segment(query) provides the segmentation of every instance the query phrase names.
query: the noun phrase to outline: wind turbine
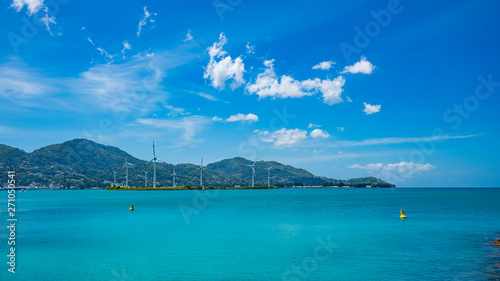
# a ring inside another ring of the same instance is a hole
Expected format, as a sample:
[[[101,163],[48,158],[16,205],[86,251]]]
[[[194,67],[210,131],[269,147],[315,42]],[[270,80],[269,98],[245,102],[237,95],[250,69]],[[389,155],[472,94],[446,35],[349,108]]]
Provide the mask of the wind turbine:
[[[268,185],[267,185],[269,189],[270,185],[270,171],[272,168],[272,166],[271,166],[267,169],[268,173]]]
[[[155,154],[155,150],[154,141],[153,142],[153,156],[154,156],[152,160],[151,160],[143,166],[149,165],[148,164],[152,162],[153,162],[154,169],[153,178],[153,188],[156,188],[156,164],[159,160],[160,161],[166,164],[166,163],[162,161],[158,158],[157,158]]]
[[[176,185],[176,179],[175,166],[174,166],[172,175],[173,177],[173,186],[175,189]]]
[[[128,162],[126,158],[126,155],[125,158],[125,162],[124,167],[123,165],[121,169],[126,168],[126,183],[125,187],[129,187],[128,182],[128,167],[130,166],[134,166],[134,164]]]
[[[201,158],[201,163],[199,167],[200,173],[200,185],[202,188],[202,190],[204,190],[203,181],[203,170],[207,170],[203,167],[203,158]]]
[[[244,165],[247,166],[252,167],[252,187],[254,187],[254,183],[255,171],[255,165],[258,159],[258,157],[253,163],[252,165]]]
[[[147,187],[147,174],[150,173],[146,171],[144,172],[145,174],[145,187]]]

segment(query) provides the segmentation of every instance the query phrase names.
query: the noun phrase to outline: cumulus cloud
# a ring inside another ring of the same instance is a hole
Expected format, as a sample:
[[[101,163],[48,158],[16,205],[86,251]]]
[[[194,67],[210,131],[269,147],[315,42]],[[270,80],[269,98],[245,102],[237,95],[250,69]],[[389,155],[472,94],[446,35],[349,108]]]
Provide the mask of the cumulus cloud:
[[[31,15],[36,14],[44,5],[44,0],[13,0],[11,7],[12,7],[18,12],[22,10],[24,6],[26,6],[28,11],[28,14]]]
[[[318,78],[306,80],[302,82],[302,87],[307,90],[312,90],[321,92],[323,97],[323,102],[329,105],[331,105],[343,102],[341,95],[343,91],[342,87],[343,87],[345,83],[345,79],[343,76],[339,76],[332,80],[328,79],[322,80]]]
[[[332,65],[336,64],[335,62],[331,61],[325,61],[323,62],[322,62],[312,67],[312,69],[314,69],[329,70],[332,66]]]
[[[210,60],[205,69],[204,78],[206,79],[210,79],[213,87],[217,89],[225,89],[226,81],[232,79],[233,81],[230,86],[233,90],[246,82],[243,78],[244,66],[241,57],[238,57],[233,60],[226,52],[221,50],[228,40],[222,32],[219,37],[219,41],[214,43],[208,50]],[[219,62],[216,58],[220,58]]]
[[[247,123],[257,122],[258,120],[258,116],[254,114],[250,113],[245,115],[245,114],[238,113],[238,114],[230,116],[228,119],[225,120],[228,122],[249,122]]]
[[[142,29],[142,27],[146,25],[149,22],[153,23],[154,21],[154,19],[148,19],[153,15],[157,15],[157,13],[153,14],[149,13],[147,9],[147,6],[144,6],[143,11],[144,9],[144,14],[143,18],[139,21],[137,33],[136,33],[138,37],[140,37]]]
[[[436,167],[430,164],[416,164],[412,162],[405,162],[403,161],[398,163],[392,163],[386,164],[378,163],[363,165],[355,164],[347,167],[349,168],[366,170],[370,172],[375,172],[393,176],[409,177],[414,175],[418,173],[428,171]]]
[[[223,119],[217,116],[214,116],[212,119],[212,121],[218,122],[223,120]]]
[[[273,143],[274,146],[278,148],[286,147],[290,147],[294,145],[299,143],[308,138],[307,135],[307,131],[298,129],[299,128],[293,129],[287,129],[283,128],[274,132],[264,131],[260,131],[258,130],[254,132],[259,134],[260,141],[269,143]]]
[[[188,30],[188,34],[187,32],[186,37],[187,38],[183,39],[183,42],[187,43],[188,42],[192,41],[194,37],[192,36],[191,31],[192,30]]]
[[[339,131],[342,131],[342,133],[345,129],[345,127],[337,127],[338,132]]]
[[[373,105],[365,103],[363,103],[365,108],[364,111],[367,115],[375,113],[380,112],[381,108],[381,105]]]
[[[321,129],[314,129],[310,134],[311,137],[314,138],[328,138],[330,135],[325,131]]]
[[[350,73],[354,74],[359,73],[367,74],[371,74],[375,66],[370,62],[363,56],[360,61],[356,62],[355,64],[350,66],[346,66],[342,72],[340,73]]]
[[[272,136],[274,139],[274,144],[276,147],[285,146],[290,146],[301,142],[302,141],[307,138],[307,132],[303,130],[297,129],[290,129],[288,130],[284,128],[277,131],[273,132]]]
[[[257,94],[261,98],[269,97],[274,98],[299,98],[313,95],[318,92],[322,93],[324,102],[330,105],[342,102],[343,101],[341,95],[343,91],[342,87],[345,83],[344,77],[340,76],[332,80],[328,79],[322,80],[318,78],[301,81],[296,80],[290,76],[284,75],[277,77],[273,64],[274,60],[267,60],[263,63],[266,67],[263,73],[259,74],[255,82],[247,84],[246,89],[250,94]]]
[[[317,125],[317,124],[310,123],[308,126],[308,128],[317,128],[321,127],[321,125]]]

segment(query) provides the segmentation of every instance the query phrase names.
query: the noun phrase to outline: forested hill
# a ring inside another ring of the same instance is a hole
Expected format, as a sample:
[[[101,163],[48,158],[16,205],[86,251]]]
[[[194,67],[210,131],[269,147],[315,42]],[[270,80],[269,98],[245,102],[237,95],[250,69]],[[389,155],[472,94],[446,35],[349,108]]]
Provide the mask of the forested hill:
[[[0,144],[0,172],[5,175],[8,170],[15,170],[18,186],[50,186],[66,188],[77,188],[106,187],[113,183],[113,171],[116,171],[117,184],[125,186],[125,169],[122,168],[126,160],[135,166],[129,166],[129,186],[144,186],[146,170],[148,181],[148,185],[152,185],[153,169],[152,165],[143,166],[148,162],[137,158],[116,147],[103,145],[84,139],[76,139],[59,144],[50,145],[28,153],[19,149]],[[355,186],[392,187],[392,185],[374,177],[341,180],[318,177],[305,170],[286,165],[273,161],[257,161],[255,165],[255,185],[267,185],[267,169],[272,166],[271,171],[271,184],[276,186],[299,186],[303,185],[340,186],[346,185]],[[205,186],[220,186],[251,185],[252,168],[248,166],[254,162],[244,158],[237,157],[208,164],[204,173],[203,182]],[[199,170],[197,165],[187,163],[175,165],[176,179],[177,186],[186,185],[199,186]],[[174,164],[159,163],[157,167],[157,181],[159,186],[172,186]]]

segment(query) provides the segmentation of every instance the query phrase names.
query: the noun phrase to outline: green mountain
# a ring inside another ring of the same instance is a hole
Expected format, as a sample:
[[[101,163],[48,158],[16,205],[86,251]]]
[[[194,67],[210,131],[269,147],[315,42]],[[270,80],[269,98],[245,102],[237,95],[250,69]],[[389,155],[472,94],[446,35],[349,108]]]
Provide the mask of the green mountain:
[[[153,173],[153,166],[145,161],[136,158],[116,147],[103,145],[84,139],[76,139],[60,144],[50,145],[28,153],[13,147],[0,145],[0,173],[4,174],[11,169],[16,171],[17,186],[50,186],[64,188],[87,188],[96,187],[103,188],[113,183],[113,171],[116,171],[116,180],[118,185],[125,186],[125,158],[135,166],[129,167],[129,186],[144,186],[145,180],[145,172],[147,172],[148,187],[152,185]],[[367,186],[392,186],[374,177],[346,180],[338,180],[315,176],[307,171],[273,161],[257,161],[255,165],[255,185],[267,185],[267,168],[271,167],[271,184],[279,186],[321,185],[325,186],[340,185]],[[237,185],[243,186],[251,185],[252,168],[248,166],[254,162],[244,158],[236,157],[208,164],[203,175],[203,185],[208,186],[224,186],[229,187]],[[175,164],[176,180],[177,186],[189,185],[194,186],[199,186],[200,171],[198,165],[188,164]],[[174,164],[158,163],[157,168],[157,186],[172,186]]]

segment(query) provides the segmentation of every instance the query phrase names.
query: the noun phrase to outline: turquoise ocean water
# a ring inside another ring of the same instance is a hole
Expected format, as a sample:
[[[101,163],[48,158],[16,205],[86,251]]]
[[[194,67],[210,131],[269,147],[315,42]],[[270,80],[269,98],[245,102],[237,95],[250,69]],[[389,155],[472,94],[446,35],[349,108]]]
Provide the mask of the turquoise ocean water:
[[[0,192],[0,234],[1,265],[0,280],[297,280],[500,280],[500,246],[492,246],[492,240],[500,238],[500,189],[399,189],[304,189],[189,191],[162,191],[46,190],[17,192],[16,274],[7,273],[7,192]],[[402,221],[399,217],[401,207],[409,218]],[[130,204],[134,204],[136,211],[129,211]]]

